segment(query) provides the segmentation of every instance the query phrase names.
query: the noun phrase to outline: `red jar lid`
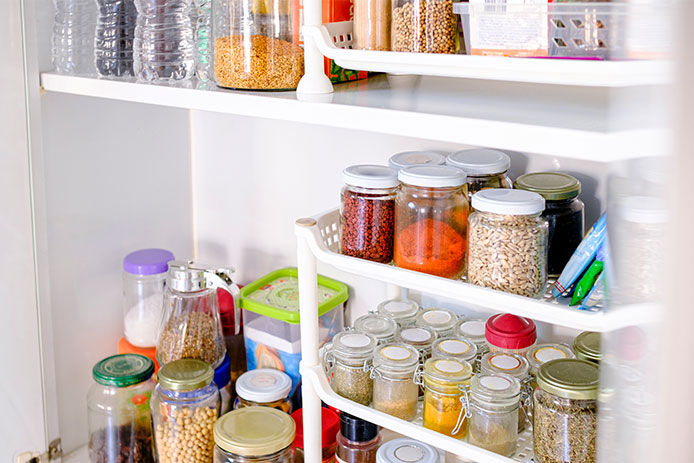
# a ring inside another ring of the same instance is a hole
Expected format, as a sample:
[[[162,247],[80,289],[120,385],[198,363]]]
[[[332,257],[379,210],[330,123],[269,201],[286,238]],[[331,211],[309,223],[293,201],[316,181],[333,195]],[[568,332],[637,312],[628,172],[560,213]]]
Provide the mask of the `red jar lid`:
[[[335,444],[337,434],[340,429],[340,419],[337,413],[328,408],[323,407],[321,408],[322,432],[322,447],[325,448]],[[303,409],[299,409],[292,413],[291,416],[294,420],[296,424],[296,431],[294,443],[295,447],[303,449],[304,447],[304,442],[303,438],[304,434],[303,427]]]
[[[506,349],[522,349],[530,346],[537,340],[536,327],[533,321],[527,318],[517,316],[510,314],[498,314],[489,318],[486,324],[485,331],[485,338],[491,345]]]

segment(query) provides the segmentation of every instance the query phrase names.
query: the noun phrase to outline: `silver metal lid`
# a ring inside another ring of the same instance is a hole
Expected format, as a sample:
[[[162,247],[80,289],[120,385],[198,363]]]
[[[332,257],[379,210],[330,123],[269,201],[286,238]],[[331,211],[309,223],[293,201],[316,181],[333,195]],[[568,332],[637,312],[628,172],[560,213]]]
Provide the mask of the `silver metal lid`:
[[[171,289],[181,292],[194,292],[209,288],[223,288],[233,294],[238,294],[238,288],[234,285],[230,275],[235,271],[229,268],[218,268],[201,264],[191,261],[174,260],[168,263],[169,267],[167,277],[167,284]],[[233,289],[229,288],[233,285]]]

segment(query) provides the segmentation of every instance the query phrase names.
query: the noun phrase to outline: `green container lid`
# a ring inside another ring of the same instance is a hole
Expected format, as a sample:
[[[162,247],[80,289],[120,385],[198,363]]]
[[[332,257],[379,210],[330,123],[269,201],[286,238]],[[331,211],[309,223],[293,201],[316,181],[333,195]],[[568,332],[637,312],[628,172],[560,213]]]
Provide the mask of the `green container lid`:
[[[299,307],[298,278],[298,272],[296,268],[285,268],[270,273],[248,285],[244,286],[241,291],[241,308],[288,323],[299,324],[300,320]],[[346,285],[338,281],[319,275],[317,279],[318,289],[318,315],[321,316],[348,300],[348,289]]]
[[[154,371],[154,364],[152,360],[144,356],[137,354],[119,354],[104,359],[97,363],[93,368],[92,372],[94,380],[98,383],[103,385],[119,387],[127,387],[144,381],[150,378]]]
[[[214,370],[209,364],[201,360],[195,359],[179,359],[166,364],[158,371],[158,382],[164,389],[176,391],[188,391],[201,388],[208,385],[212,382],[214,375]]]
[[[536,173],[530,173],[522,175],[515,180],[514,188],[524,190],[535,192],[543,196],[545,200],[552,201],[571,199],[577,197],[581,191],[581,183],[574,177],[565,173],[555,172],[540,172]]]
[[[601,337],[599,332],[587,332],[587,331],[579,334],[574,341],[573,350],[578,358],[594,362],[595,363],[599,363],[602,357],[601,348]]]
[[[540,368],[536,379],[538,387],[549,393],[559,397],[576,400],[597,400],[599,379],[599,371],[597,365],[588,361],[577,359],[556,359],[543,364]]]

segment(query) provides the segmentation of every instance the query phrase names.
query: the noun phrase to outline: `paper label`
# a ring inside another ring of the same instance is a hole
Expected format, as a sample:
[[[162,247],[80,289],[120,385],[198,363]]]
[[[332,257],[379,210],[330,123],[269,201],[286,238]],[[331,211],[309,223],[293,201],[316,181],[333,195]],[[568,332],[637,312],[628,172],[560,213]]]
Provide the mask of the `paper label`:
[[[437,325],[444,324],[450,321],[451,317],[449,313],[444,311],[437,310],[434,310],[424,313],[423,318],[426,322],[433,325]]]
[[[368,346],[370,342],[370,338],[362,334],[356,333],[350,334],[345,335],[341,338],[341,342],[344,346],[352,348],[360,348]]]
[[[497,376],[485,376],[480,379],[480,384],[484,387],[491,390],[500,391],[507,389],[511,386],[511,383],[505,378]]]
[[[403,462],[410,463],[420,461],[424,458],[424,452],[420,448],[410,445],[406,445],[397,448],[394,452],[394,456],[399,460]]]
[[[478,320],[471,320],[473,321],[468,321],[461,324],[459,330],[462,335],[466,336],[477,337],[485,335],[485,322]]]
[[[431,335],[427,330],[420,328],[408,328],[401,331],[400,336],[404,341],[415,342],[424,342],[430,339]]]
[[[453,355],[458,355],[466,353],[470,350],[470,346],[465,342],[458,340],[445,340],[447,341],[442,341],[439,345],[440,350],[446,353]]]
[[[566,358],[566,354],[562,351],[554,347],[549,346],[543,347],[535,351],[534,356],[537,361],[541,363],[545,363],[555,359]]]
[[[493,366],[502,370],[513,370],[518,368],[521,366],[521,362],[517,358],[504,354],[499,354],[489,357],[489,363]]]
[[[440,360],[436,362],[435,367],[439,370],[445,373],[457,373],[463,370],[463,366],[459,362],[448,360]]]
[[[400,361],[408,359],[412,355],[410,351],[402,347],[394,346],[389,346],[382,349],[381,354],[385,358],[391,360]]]

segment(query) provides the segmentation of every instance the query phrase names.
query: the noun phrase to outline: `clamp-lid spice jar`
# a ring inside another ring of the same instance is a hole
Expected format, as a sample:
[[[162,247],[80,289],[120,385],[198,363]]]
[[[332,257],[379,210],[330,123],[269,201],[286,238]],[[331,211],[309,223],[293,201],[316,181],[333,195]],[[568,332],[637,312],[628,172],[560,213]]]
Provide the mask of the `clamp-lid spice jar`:
[[[485,338],[487,342],[489,351],[493,352],[516,353],[524,356],[530,347],[534,345],[537,339],[536,326],[531,319],[510,314],[497,314],[490,317],[485,324]]]
[[[363,405],[369,405],[372,399],[373,383],[369,372],[374,350],[379,342],[370,334],[353,331],[346,331],[337,334],[333,339],[332,344],[326,347],[324,361],[327,365],[331,378],[331,387],[338,394]]]
[[[402,327],[411,325],[415,323],[416,316],[420,310],[419,304],[412,300],[406,299],[392,299],[380,303],[377,307],[378,314],[388,317],[394,320]]]
[[[396,417],[409,421],[415,417],[419,392],[419,385],[415,383],[414,376],[419,364],[419,354],[417,349],[409,345],[400,343],[392,343],[377,348],[374,354],[373,363],[373,408]]]
[[[455,359],[435,359],[431,358],[425,363],[422,375],[422,384],[424,388],[423,427],[457,438],[464,438],[467,433],[469,408],[466,403],[467,393],[467,386],[472,375],[472,368],[469,363]]]
[[[390,167],[399,170],[407,167],[431,165],[444,165],[446,161],[446,157],[441,153],[434,151],[410,151],[393,154],[389,159],[388,163]]]
[[[446,159],[446,164],[463,170],[467,175],[468,194],[470,199],[477,192],[483,189],[494,188],[513,188],[513,184],[507,173],[511,164],[510,156],[498,150],[483,148],[479,149],[470,149],[458,151],[449,155]]]
[[[287,374],[281,371],[269,368],[262,368],[249,371],[241,375],[236,382],[236,392],[238,396],[234,405],[234,409],[255,406],[265,406],[278,409],[286,413],[291,413],[292,405],[289,395],[292,389],[292,380]]]
[[[550,276],[558,276],[563,270],[565,266],[584,237],[584,203],[577,198],[581,191],[581,184],[577,179],[570,175],[558,172],[539,172],[526,174],[517,178],[515,182],[515,188],[535,192],[541,195],[545,200],[545,209],[541,216],[548,221],[548,244],[547,271]]]
[[[401,328],[396,334],[396,341],[415,347],[419,352],[420,356],[420,360],[425,361],[431,356],[431,350],[433,343],[437,337],[435,332],[431,328],[415,326]]]
[[[520,382],[521,388],[521,396],[520,407],[518,411],[518,432],[523,431],[532,418],[532,402],[531,397],[532,391],[529,364],[525,357],[518,354],[509,353],[489,352],[482,357],[480,366],[481,374],[494,374],[499,373],[508,375],[514,377]]]
[[[485,330],[486,320],[480,319],[474,319],[464,318],[458,322],[452,334],[457,337],[462,337],[472,342],[476,345],[477,351],[476,357],[473,366],[475,372],[479,372],[479,363],[481,358],[488,350],[488,348],[485,337]]]
[[[454,358],[466,361],[473,364],[477,355],[477,347],[473,342],[464,338],[456,337],[447,337],[436,340],[432,347],[432,358]]]
[[[538,344],[529,348],[525,355],[525,356],[529,363],[531,375],[536,376],[541,366],[549,361],[564,358],[574,358],[574,354],[570,348],[562,344],[550,343]]]
[[[381,345],[393,341],[398,325],[392,318],[377,314],[371,313],[358,318],[354,322],[354,327],[355,331],[367,333],[374,337]]]
[[[488,189],[477,192],[472,198],[472,206],[475,210],[469,218],[467,273],[469,283],[533,298],[540,298],[544,293],[547,281],[546,259],[548,222],[540,216],[544,209],[545,200],[536,193],[521,190],[503,189]]]
[[[417,326],[430,328],[435,332],[438,338],[450,336],[458,320],[458,318],[456,314],[450,310],[441,308],[429,308],[422,311],[417,315],[416,322]]]
[[[439,453],[434,447],[419,441],[408,438],[396,438],[385,443],[378,449],[376,457],[376,463],[438,463],[439,459]]]
[[[396,171],[386,166],[370,165],[355,165],[343,169],[344,186],[341,191],[340,226],[340,245],[342,254],[381,263],[390,263],[393,258],[394,228],[394,214],[396,190],[399,184]]]
[[[601,335],[597,332],[581,332],[575,339],[573,345],[573,349],[577,358],[599,364],[602,357],[601,346]]]
[[[467,221],[469,207],[465,186],[466,178],[465,173],[458,169],[446,166],[420,166],[404,168],[397,173],[401,184],[396,196],[394,262],[399,267],[448,278],[457,278],[463,272],[465,264]]]
[[[277,463],[293,463],[293,450],[292,446],[295,436],[295,422],[288,414],[276,409],[265,407],[251,407],[232,411],[220,418],[214,426],[214,463],[241,463],[254,462]]]

